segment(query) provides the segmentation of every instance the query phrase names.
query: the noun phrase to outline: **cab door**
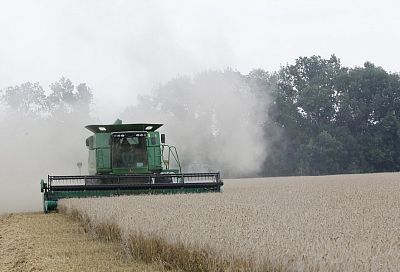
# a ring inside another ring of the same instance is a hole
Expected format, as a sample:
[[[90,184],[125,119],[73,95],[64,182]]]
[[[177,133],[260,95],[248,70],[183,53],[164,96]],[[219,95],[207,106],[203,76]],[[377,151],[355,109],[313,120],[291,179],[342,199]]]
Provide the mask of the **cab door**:
[[[159,132],[149,132],[147,136],[147,142],[148,162],[148,167],[150,172],[159,172],[162,170],[161,157],[161,152],[160,143]]]

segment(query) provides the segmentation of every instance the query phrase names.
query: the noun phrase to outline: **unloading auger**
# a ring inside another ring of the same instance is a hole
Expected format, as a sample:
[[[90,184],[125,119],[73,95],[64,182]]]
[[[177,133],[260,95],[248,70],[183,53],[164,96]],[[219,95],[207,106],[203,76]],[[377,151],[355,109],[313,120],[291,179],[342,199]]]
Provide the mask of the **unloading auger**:
[[[48,176],[47,181],[41,179],[41,191],[43,195],[43,208],[45,213],[56,209],[58,200],[66,198],[94,197],[145,194],[163,194],[186,193],[220,192],[223,185],[219,172],[213,173],[182,173],[181,166],[177,150],[174,146],[165,144],[165,136],[157,131],[163,124],[124,124],[118,119],[113,125],[89,125],[85,127],[94,134],[86,139],[86,145],[89,151],[89,158],[88,163],[89,175],[65,176]],[[171,168],[171,160],[175,163],[176,168]]]

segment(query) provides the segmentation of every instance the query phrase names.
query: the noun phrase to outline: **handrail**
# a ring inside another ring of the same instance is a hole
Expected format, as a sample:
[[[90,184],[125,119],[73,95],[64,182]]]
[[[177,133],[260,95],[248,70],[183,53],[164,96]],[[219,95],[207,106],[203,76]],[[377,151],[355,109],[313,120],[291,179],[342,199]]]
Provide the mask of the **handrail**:
[[[172,146],[164,144],[163,143],[161,151],[162,155],[162,160],[165,166],[165,170],[169,170],[170,164],[171,154],[177,164],[179,169],[179,173],[182,173],[182,170],[180,162],[179,157],[177,150],[175,146]],[[163,159],[166,157],[164,157],[165,151],[164,153],[164,148],[168,148],[167,160]]]

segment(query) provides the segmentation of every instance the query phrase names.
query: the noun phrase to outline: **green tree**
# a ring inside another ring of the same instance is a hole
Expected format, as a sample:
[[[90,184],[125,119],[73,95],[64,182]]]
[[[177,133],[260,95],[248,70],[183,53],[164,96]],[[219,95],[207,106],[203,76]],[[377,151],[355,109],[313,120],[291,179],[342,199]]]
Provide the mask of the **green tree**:
[[[382,68],[366,62],[363,67],[347,68],[341,66],[339,59],[333,56],[329,59],[323,59],[318,56],[298,58],[294,65],[289,65],[282,67],[279,73],[277,87],[270,93],[273,98],[273,112],[268,115],[280,129],[281,140],[274,150],[274,156],[282,159],[276,160],[267,160],[265,170],[267,175],[288,174],[318,175],[322,174],[385,171],[400,171],[399,121],[400,115],[400,84],[399,75],[387,72]]]
[[[386,72],[383,68],[377,67],[371,63],[366,62],[363,67],[358,67],[350,69],[339,77],[338,82],[338,88],[341,94],[340,101],[340,109],[338,115],[337,122],[347,126],[353,136],[357,138],[358,142],[357,146],[359,150],[357,150],[363,171],[395,171],[400,170],[399,163],[399,145],[398,124],[400,116],[400,79],[399,75]]]
[[[336,161],[340,161],[339,157],[345,155],[341,153],[342,149],[338,149],[335,153],[330,152],[331,149],[317,147],[316,145],[322,142],[320,138],[324,135],[320,133],[324,131],[334,139],[332,132],[337,112],[337,101],[338,93],[336,89],[335,82],[336,78],[341,74],[344,69],[341,65],[339,60],[336,56],[332,55],[330,59],[323,59],[319,56],[305,57],[297,59],[294,65],[288,65],[284,67],[279,71],[277,88],[272,91],[273,103],[269,117],[279,127],[281,132],[280,142],[277,146],[283,151],[278,150],[273,154],[282,158],[279,161],[286,163],[279,168],[285,175],[290,174],[310,174],[330,172],[333,170],[327,168],[314,166],[314,157],[333,156],[334,156]],[[270,160],[266,161],[266,170],[271,171]],[[314,155],[306,153],[313,151]],[[272,165],[275,170],[278,166]],[[341,167],[336,165],[335,170]],[[317,156],[315,152],[319,150]]]

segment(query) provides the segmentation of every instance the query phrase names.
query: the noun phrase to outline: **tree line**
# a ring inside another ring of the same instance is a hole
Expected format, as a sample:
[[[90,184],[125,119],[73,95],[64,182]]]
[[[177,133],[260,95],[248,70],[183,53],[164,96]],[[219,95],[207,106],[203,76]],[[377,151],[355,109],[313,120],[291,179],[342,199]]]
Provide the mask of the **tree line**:
[[[27,82],[20,85],[10,86],[0,91],[0,104],[8,113],[9,117],[15,116],[34,120],[42,119],[52,117],[61,117],[74,114],[79,114],[86,118],[89,117],[90,107],[93,97],[92,91],[84,82],[75,86],[70,79],[63,77],[49,86],[49,90],[45,90],[38,82]]]
[[[257,174],[263,176],[313,175],[394,171],[400,171],[400,76],[368,62],[361,67],[344,67],[337,56],[333,55],[327,59],[318,56],[300,57],[292,64],[287,64],[274,73],[260,69],[256,69],[245,75],[238,72],[228,71],[240,76],[247,85],[251,93],[264,101],[266,111],[259,123],[267,140],[266,150],[262,170]],[[89,115],[93,95],[91,89],[83,83],[75,87],[69,79],[62,78],[49,86],[50,90],[45,92],[39,83],[28,83],[3,89],[0,95],[0,102],[10,111],[36,118],[44,118],[61,113],[65,115],[77,113]],[[169,95],[162,109],[168,112],[169,108],[176,100]],[[173,80],[185,86],[187,78]],[[210,120],[217,118],[214,110],[210,110]],[[185,105],[182,105],[181,117],[185,115]],[[218,135],[214,126],[212,135]]]
[[[365,63],[363,67],[345,68],[336,56],[332,55],[329,59],[324,59],[319,56],[303,57],[297,59],[294,64],[282,67],[279,72],[270,74],[262,70],[256,70],[247,75],[248,81],[257,82],[260,87],[257,91],[269,93],[272,99],[265,128],[266,135],[273,140],[265,162],[265,166],[262,174],[269,176],[292,175],[322,175],[326,174],[400,171],[400,78],[398,74],[389,72],[369,62]]]

